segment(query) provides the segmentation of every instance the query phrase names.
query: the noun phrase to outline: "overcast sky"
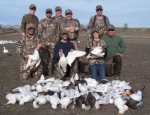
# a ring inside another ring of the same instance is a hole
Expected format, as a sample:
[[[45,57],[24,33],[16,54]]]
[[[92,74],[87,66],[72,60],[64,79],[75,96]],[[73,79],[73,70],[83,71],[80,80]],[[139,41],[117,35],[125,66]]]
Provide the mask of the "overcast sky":
[[[73,17],[78,19],[79,20],[81,24],[88,24],[90,17],[96,14],[95,9],[96,5],[102,5],[104,10],[103,14],[107,16],[112,24],[113,24],[117,27],[123,27],[124,23],[127,23],[129,27],[150,27],[150,0],[0,0],[0,24],[7,24],[16,25],[14,24],[20,25],[22,18],[23,14],[29,13],[29,5],[33,3],[36,4],[37,8],[36,14],[40,20],[45,17],[45,12],[46,8],[51,8],[53,11],[53,17],[55,14],[54,10],[56,6],[61,6],[63,11],[63,16],[66,9],[71,9],[73,12]]]

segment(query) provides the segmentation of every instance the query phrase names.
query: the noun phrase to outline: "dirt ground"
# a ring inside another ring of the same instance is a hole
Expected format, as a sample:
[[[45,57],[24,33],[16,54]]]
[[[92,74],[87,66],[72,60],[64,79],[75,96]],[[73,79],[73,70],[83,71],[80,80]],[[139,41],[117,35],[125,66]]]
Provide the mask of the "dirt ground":
[[[68,110],[63,110],[59,108],[58,110],[54,110],[51,108],[49,103],[46,104],[41,107],[43,108],[38,109],[34,109],[31,102],[27,103],[23,106],[21,106],[18,104],[7,106],[3,106],[6,102],[5,97],[6,93],[19,86],[27,84],[34,84],[37,80],[37,79],[21,80],[19,77],[19,60],[18,56],[15,52],[15,44],[8,44],[4,45],[0,45],[0,90],[1,88],[0,97],[0,115],[117,115],[117,108],[113,105],[107,105],[103,106],[98,110],[93,109],[90,111],[85,111],[80,108],[71,109],[71,106],[69,106]],[[135,110],[130,109],[123,115],[150,115],[150,84],[150,53],[149,55],[150,49],[150,38],[141,38],[135,39],[137,38],[128,37],[130,38],[124,38],[127,48],[124,54],[123,59],[123,64],[122,68],[121,79],[130,82],[132,87],[135,91],[139,89],[145,85],[146,87],[143,101],[145,106],[143,109],[139,109]],[[19,40],[17,39],[21,36],[17,34],[12,34],[8,35],[2,35],[0,36],[0,40]],[[78,39],[82,42],[81,43],[80,45],[82,50],[84,50],[86,39],[87,38],[83,35]],[[3,48],[4,46],[10,51],[11,55],[4,55],[3,52]],[[113,78],[107,78],[110,80]]]

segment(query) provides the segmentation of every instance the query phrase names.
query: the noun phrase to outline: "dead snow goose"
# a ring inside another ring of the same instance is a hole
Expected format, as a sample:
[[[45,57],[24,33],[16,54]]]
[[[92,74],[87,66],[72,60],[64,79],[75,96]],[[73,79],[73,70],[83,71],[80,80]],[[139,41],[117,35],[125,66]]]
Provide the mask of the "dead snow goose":
[[[67,61],[70,66],[71,66],[71,65],[73,62],[77,57],[81,57],[85,55],[87,53],[83,51],[71,51],[73,52],[69,52],[66,58],[67,58]]]
[[[33,107],[35,108],[39,108],[41,107],[39,106],[44,104],[48,102],[46,101],[48,101],[46,96],[42,95],[41,95],[36,98],[35,99],[33,102]]]
[[[13,93],[8,93],[5,98],[9,101],[4,105],[12,104],[16,104],[14,103],[20,102],[21,98],[21,93],[11,94]]]
[[[57,105],[58,105],[60,100],[58,96],[58,93],[54,93],[54,95],[50,96],[47,95],[47,98],[51,104],[51,106],[53,109],[57,109]]]
[[[67,59],[64,54],[62,49],[60,49],[59,54],[62,55],[59,60],[58,65],[59,65],[59,69],[62,69],[64,73],[67,71]],[[62,72],[63,76],[65,75],[63,74]]]
[[[86,58],[91,58],[91,55],[94,55],[98,57],[102,57],[106,54],[103,52],[103,48],[101,47],[95,47],[87,56]]]

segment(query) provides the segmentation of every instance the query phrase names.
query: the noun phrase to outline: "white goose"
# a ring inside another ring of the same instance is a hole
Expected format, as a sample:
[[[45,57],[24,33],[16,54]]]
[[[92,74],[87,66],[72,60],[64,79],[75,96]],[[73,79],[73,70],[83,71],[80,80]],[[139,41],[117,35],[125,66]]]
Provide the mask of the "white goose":
[[[25,86],[15,88],[13,91],[14,92],[18,92],[23,93],[33,90],[31,89],[35,89],[33,87],[29,85],[25,85]]]
[[[71,51],[73,52],[69,52],[66,58],[67,58],[67,61],[70,66],[71,66],[71,65],[73,62],[77,57],[81,57],[85,55],[87,53],[83,51]]]
[[[98,46],[100,47],[95,47],[88,55],[86,58],[91,58],[91,54],[96,56],[99,57],[103,57],[105,54],[103,51],[102,47]]]
[[[5,99],[9,101],[4,105],[12,104],[16,104],[14,103],[20,102],[21,98],[21,93],[11,94],[13,93],[8,93],[5,98],[7,98]]]
[[[41,61],[39,55],[39,53],[37,49],[36,48],[33,55],[28,55],[29,58],[25,67],[24,66],[24,70],[27,70],[28,68],[32,69],[34,65],[36,65],[35,68],[39,65]]]
[[[119,110],[118,114],[121,115],[125,113],[125,111],[129,110],[128,109],[128,106],[126,106],[126,101],[121,98],[121,95],[117,95],[115,96],[114,97],[114,104]]]
[[[72,99],[69,97],[63,97],[61,98],[59,103],[61,104],[61,108],[63,109],[67,109],[68,105],[72,102]]]
[[[21,99],[19,103],[20,105],[24,105],[24,103],[30,102],[34,100],[36,98],[37,94],[35,96],[35,93],[29,92],[21,95]]]
[[[53,93],[55,94],[51,96],[47,95],[47,98],[51,104],[51,105],[53,109],[57,109],[57,105],[58,105],[60,100],[57,93]]]
[[[139,91],[138,92],[130,95],[131,98],[136,101],[140,102],[142,99],[142,93],[143,92]]]
[[[65,72],[67,71],[67,59],[64,54],[62,49],[60,49],[59,54],[62,55],[59,60],[58,65],[59,65],[59,69],[62,69],[64,73]],[[62,74],[63,74],[63,73],[62,72]]]
[[[33,102],[33,107],[36,108],[40,108],[40,105],[42,105],[46,103],[48,102],[46,101],[48,101],[46,96],[41,95],[36,98],[35,99]]]
[[[9,52],[4,46],[3,53],[5,54],[9,53]]]

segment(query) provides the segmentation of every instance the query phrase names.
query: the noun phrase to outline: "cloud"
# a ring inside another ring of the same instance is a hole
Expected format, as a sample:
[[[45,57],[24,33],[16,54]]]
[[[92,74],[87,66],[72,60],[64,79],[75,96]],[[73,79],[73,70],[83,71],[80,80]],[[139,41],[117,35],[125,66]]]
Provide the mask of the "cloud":
[[[53,12],[53,16],[55,14],[54,10],[56,6],[61,6],[63,10],[63,14],[66,9],[71,9],[73,12],[73,17],[79,19],[80,23],[84,24],[88,24],[90,17],[96,14],[95,9],[96,5],[100,4],[101,5],[102,5],[104,10],[103,14],[107,16],[109,18],[110,22],[117,26],[118,26],[122,27],[124,23],[128,23],[129,27],[149,27],[150,25],[150,17],[149,13],[150,9],[149,4],[149,0],[128,0],[124,1],[120,0],[100,0],[102,1],[96,0],[48,0],[43,0],[45,1],[39,0],[4,0],[6,1],[1,1],[0,10],[1,17],[0,19],[0,23],[3,24],[19,24],[20,26],[21,20],[23,15],[29,12],[28,9],[30,4],[34,3],[37,7],[36,15],[41,19],[45,17],[45,12],[46,8],[52,8]]]

